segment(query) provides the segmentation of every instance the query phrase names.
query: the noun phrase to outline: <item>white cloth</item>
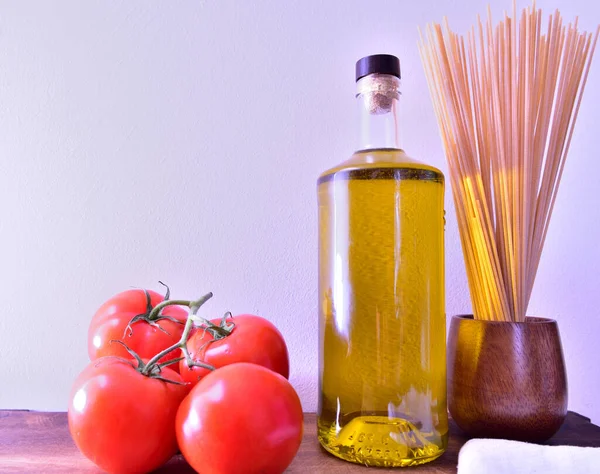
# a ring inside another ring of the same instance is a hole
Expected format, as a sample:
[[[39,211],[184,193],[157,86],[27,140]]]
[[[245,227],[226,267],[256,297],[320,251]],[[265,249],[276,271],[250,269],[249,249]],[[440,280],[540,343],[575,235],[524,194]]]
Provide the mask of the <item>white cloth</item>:
[[[458,474],[600,474],[600,448],[591,448],[564,446],[546,446],[514,441],[490,439],[472,439],[465,444],[460,451],[458,465]]]

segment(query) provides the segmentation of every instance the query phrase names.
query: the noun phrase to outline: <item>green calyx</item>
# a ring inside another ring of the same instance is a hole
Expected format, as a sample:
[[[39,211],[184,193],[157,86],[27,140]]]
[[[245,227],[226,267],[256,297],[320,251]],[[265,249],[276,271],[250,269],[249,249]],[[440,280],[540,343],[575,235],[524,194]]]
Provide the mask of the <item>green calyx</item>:
[[[196,321],[199,321],[198,329],[203,331],[205,333],[209,333],[212,337],[212,339],[201,346],[198,352],[199,353],[210,344],[227,337],[232,333],[235,327],[235,323],[230,323],[226,320],[234,318],[233,317],[231,312],[226,312],[218,325],[216,325],[210,321],[208,321],[203,318],[192,318]],[[189,368],[196,366],[203,366],[202,364],[195,361],[190,355],[186,345],[186,347],[182,349],[183,354]]]
[[[123,341],[117,340],[110,340],[111,343],[115,342],[121,344],[127,351],[137,362],[137,366],[134,366],[136,370],[147,377],[157,379],[167,383],[171,383],[177,385],[186,385],[184,383],[166,378],[162,376],[162,368],[178,363],[185,358],[174,359],[160,364],[156,363],[153,364],[145,363],[137,353],[126,345]]]
[[[229,336],[232,332],[235,327],[235,323],[228,322],[228,319],[232,319],[232,312],[227,312],[220,321],[218,325],[216,325],[210,321],[203,318],[194,318],[194,321],[198,323],[197,326],[198,328],[203,330],[208,333],[212,336],[213,340],[212,342],[222,339]]]
[[[162,309],[167,306],[173,304],[179,304],[184,305],[188,301],[180,300],[169,300],[170,296],[170,287],[161,281],[157,282],[166,288],[165,294],[163,302],[159,303],[157,306],[153,307],[151,301],[151,297],[147,290],[143,289],[146,299],[146,307],[145,312],[134,316],[129,322],[125,329],[123,337],[130,336],[133,334],[132,325],[142,321],[152,326],[157,328],[169,336],[169,333],[158,323],[162,320],[167,320],[179,324],[183,324],[181,321],[171,316],[161,314]]]

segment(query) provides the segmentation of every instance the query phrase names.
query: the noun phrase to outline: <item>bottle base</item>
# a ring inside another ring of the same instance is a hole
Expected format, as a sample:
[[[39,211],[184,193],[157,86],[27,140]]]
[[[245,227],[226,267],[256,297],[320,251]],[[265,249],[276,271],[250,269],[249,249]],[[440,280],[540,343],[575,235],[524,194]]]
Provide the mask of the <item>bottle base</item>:
[[[357,416],[341,429],[336,423],[323,427],[320,421],[318,437],[321,444],[328,452],[343,460],[368,466],[381,467],[405,467],[423,464],[433,461],[444,453],[447,442],[447,435],[437,443],[432,442],[409,421],[397,418],[390,418],[382,416]]]

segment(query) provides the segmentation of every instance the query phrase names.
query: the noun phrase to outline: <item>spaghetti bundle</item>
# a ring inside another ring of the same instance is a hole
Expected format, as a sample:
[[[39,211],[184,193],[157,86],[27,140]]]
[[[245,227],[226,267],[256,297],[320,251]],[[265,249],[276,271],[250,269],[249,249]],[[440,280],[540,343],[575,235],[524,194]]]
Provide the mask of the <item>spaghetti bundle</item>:
[[[485,26],[480,18],[464,38],[451,31],[446,18],[443,26],[430,23],[421,37],[419,46],[450,170],[450,177],[475,318],[504,321],[524,321],[574,127],[600,29],[594,35],[578,31],[577,20],[565,26],[558,10],[549,17],[546,31],[542,32],[542,11],[534,6],[522,11],[518,21],[514,5],[512,18],[507,15],[494,27],[489,9]]]

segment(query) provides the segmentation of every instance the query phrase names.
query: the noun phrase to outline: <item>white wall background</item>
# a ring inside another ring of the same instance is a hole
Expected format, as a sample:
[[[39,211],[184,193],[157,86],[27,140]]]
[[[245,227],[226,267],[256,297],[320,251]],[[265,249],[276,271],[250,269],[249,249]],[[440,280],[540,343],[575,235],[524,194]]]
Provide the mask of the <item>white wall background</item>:
[[[354,62],[363,55],[386,52],[400,56],[403,76],[404,142],[411,155],[447,170],[416,46],[418,26],[448,14],[453,26],[463,32],[486,7],[486,0],[352,1],[58,1],[39,1],[0,1],[0,289],[3,295],[0,319],[0,407],[64,411],[71,382],[87,362],[86,335],[89,319],[104,299],[131,286],[157,287],[158,278],[170,283],[177,297],[193,297],[212,289],[216,296],[208,305],[211,317],[226,311],[258,313],[273,320],[286,336],[291,352],[293,380],[307,411],[316,409],[317,339],[317,273],[316,175],[348,157],[354,146]],[[598,194],[600,133],[600,56],[595,59],[529,312],[559,320],[570,381],[570,407],[600,422],[600,307],[597,303],[600,285],[600,201]],[[471,310],[454,214],[448,189],[447,264],[447,311],[449,315]],[[546,12],[558,6],[568,19],[579,13],[581,26],[591,31],[600,20],[600,6],[587,0],[537,0]],[[493,1],[497,16],[511,1]]]

